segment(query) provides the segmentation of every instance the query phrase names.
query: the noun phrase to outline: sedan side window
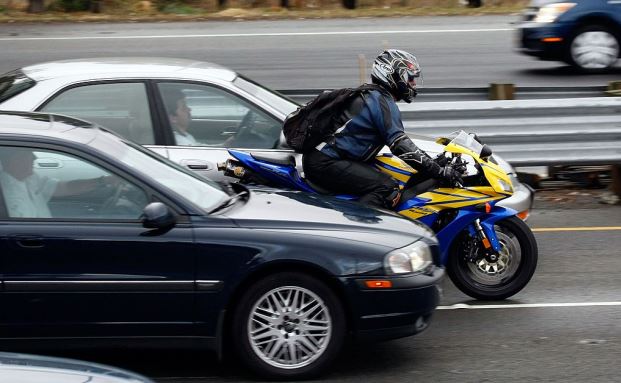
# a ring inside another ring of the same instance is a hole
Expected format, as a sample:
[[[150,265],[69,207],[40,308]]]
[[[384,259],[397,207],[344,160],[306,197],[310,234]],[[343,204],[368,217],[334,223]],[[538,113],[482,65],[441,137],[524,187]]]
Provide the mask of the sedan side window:
[[[137,220],[148,202],[147,194],[144,190],[96,165],[77,157],[59,152],[22,147],[0,146],[0,187],[5,203],[6,213],[9,218],[68,219],[106,219]]]
[[[145,83],[106,83],[80,86],[68,89],[58,95],[45,105],[41,110],[46,112],[63,114],[81,118],[101,125],[113,131],[130,140],[143,145],[154,144],[154,135]]]
[[[257,149],[271,149],[276,147],[280,137],[281,123],[258,108],[237,96],[216,87],[183,83],[159,83],[159,88],[177,145],[248,148]]]

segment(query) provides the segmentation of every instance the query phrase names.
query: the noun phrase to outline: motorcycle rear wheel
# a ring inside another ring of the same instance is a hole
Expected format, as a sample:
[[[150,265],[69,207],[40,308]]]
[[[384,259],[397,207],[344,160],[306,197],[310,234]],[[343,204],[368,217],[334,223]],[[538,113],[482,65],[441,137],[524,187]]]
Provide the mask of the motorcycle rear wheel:
[[[457,288],[467,295],[480,300],[500,300],[505,299],[519,292],[527,285],[534,273],[537,265],[538,255],[537,243],[531,230],[522,220],[514,216],[497,222],[494,228],[501,246],[497,262],[489,262],[483,258],[473,261],[468,259],[465,247],[468,243],[469,237],[466,231],[451,247],[447,267],[447,272],[450,278]]]

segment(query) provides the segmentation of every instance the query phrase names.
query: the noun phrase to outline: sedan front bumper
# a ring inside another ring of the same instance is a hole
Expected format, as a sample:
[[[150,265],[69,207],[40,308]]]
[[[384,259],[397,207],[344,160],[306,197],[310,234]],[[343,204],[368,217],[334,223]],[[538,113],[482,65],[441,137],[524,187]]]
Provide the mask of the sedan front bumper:
[[[433,313],[439,303],[441,294],[440,283],[444,276],[444,268],[436,267],[430,275],[420,274],[402,277],[360,278],[349,278],[346,282],[352,294],[352,317],[355,339],[363,341],[373,341],[393,339],[414,335],[426,329]],[[365,281],[378,279],[389,280],[393,287],[384,289],[372,289],[365,286]]]
[[[568,27],[562,24],[525,23],[517,27],[517,50],[521,53],[539,58],[544,60],[565,61],[567,54],[566,48],[570,31]]]

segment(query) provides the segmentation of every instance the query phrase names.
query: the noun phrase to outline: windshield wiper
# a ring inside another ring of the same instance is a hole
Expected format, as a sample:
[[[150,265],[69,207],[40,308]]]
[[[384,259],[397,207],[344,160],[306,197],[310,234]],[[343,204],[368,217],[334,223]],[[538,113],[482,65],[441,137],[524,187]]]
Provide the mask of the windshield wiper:
[[[236,194],[232,195],[215,208],[210,211],[209,210],[209,214],[216,213],[214,212],[220,211],[229,207],[233,205],[241,198],[245,196],[249,196],[250,192],[248,190],[244,190]]]

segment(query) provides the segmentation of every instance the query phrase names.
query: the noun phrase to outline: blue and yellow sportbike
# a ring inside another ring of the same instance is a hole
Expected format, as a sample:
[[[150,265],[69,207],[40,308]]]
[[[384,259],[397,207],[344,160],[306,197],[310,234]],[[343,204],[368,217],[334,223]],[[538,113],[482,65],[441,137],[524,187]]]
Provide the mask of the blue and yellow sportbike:
[[[497,205],[498,201],[510,197],[513,193],[511,180],[502,168],[490,160],[491,150],[474,136],[461,131],[436,140],[439,144],[444,145],[443,160],[454,166],[458,166],[464,171],[463,184],[443,186],[437,180],[426,178],[398,157],[391,154],[380,154],[374,159],[377,169],[390,175],[398,181],[402,190],[401,199],[394,210],[400,214],[425,223],[436,233],[441,249],[441,261],[454,284],[464,293],[474,298],[485,300],[499,300],[512,296],[524,288],[534,274],[538,258],[537,243],[528,225],[516,216],[517,211]],[[229,150],[233,158],[219,165],[219,169],[227,176],[239,179],[241,183],[257,184],[323,194],[330,194],[300,176],[296,168],[295,157],[288,153],[268,154]],[[339,199],[356,200],[357,196],[347,195],[334,195]]]

